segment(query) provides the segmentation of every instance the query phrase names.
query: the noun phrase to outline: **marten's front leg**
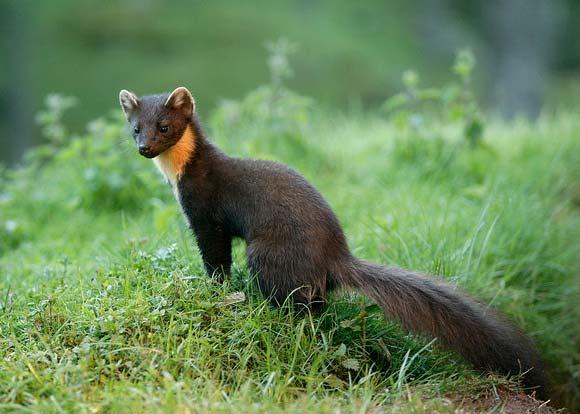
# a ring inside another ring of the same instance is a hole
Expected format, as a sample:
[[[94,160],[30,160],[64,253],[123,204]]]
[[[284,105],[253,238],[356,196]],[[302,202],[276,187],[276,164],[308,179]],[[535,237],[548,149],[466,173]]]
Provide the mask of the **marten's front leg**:
[[[221,225],[211,225],[206,223],[194,226],[194,231],[203,260],[205,268],[209,276],[214,278],[221,283],[225,278],[230,276],[232,259],[231,255],[232,243],[232,237]]]

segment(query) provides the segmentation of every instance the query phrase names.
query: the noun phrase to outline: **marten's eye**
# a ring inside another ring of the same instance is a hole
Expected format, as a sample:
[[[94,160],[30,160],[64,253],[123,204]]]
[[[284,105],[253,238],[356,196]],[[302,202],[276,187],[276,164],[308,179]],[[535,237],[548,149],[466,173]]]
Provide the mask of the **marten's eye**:
[[[137,134],[140,132],[140,128],[136,126],[137,127],[134,127],[133,131],[136,135]]]
[[[163,133],[167,133],[169,128],[168,126],[160,126],[159,129],[160,132]]]

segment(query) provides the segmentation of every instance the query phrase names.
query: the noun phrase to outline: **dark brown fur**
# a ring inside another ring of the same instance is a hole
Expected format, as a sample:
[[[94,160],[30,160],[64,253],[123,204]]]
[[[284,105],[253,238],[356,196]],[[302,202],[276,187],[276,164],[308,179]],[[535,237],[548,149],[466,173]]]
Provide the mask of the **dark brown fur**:
[[[246,240],[249,269],[257,278],[261,291],[275,303],[280,304],[289,297],[297,304],[311,305],[324,302],[329,291],[340,288],[360,290],[381,305],[387,316],[397,318],[408,330],[436,337],[443,344],[459,353],[479,369],[496,371],[506,375],[523,374],[523,384],[545,398],[545,382],[541,360],[531,341],[503,316],[438,280],[409,271],[365,262],[352,256],[338,220],[321,194],[294,170],[275,162],[230,158],[206,140],[194,113],[185,116],[194,131],[195,147],[176,184],[177,196],[197,240],[207,272],[220,280],[230,274],[232,238],[237,237]],[[130,122],[153,125],[168,111],[162,104],[168,95],[141,98],[128,115]],[[184,132],[183,115],[176,115],[176,134]]]

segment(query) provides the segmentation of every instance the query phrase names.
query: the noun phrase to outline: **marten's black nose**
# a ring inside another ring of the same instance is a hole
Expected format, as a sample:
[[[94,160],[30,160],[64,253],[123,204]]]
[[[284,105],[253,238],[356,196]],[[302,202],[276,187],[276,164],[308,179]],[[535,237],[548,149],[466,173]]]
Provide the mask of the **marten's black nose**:
[[[139,145],[138,149],[140,154],[142,155],[146,155],[150,154],[150,147],[146,145]]]

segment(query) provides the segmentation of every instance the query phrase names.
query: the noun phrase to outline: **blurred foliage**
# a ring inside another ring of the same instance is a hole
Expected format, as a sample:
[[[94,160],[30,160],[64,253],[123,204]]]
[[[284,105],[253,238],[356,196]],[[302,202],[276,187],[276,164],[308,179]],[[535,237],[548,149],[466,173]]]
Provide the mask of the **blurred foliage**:
[[[85,132],[78,135],[72,134],[62,122],[63,113],[72,106],[76,99],[53,94],[46,100],[47,108],[38,113],[38,119],[45,134],[45,143],[37,146],[27,152],[23,164],[17,168],[0,171],[0,205],[2,213],[0,219],[0,252],[16,245],[23,239],[34,240],[37,224],[52,220],[55,213],[67,215],[80,210],[94,210],[95,214],[109,210],[137,211],[153,207],[153,201],[143,202],[143,195],[161,187],[161,183],[155,171],[143,167],[143,159],[128,156],[132,148],[124,121],[120,114],[105,118],[96,119],[88,124]],[[45,174],[47,170],[54,170],[50,175]]]
[[[202,112],[206,113],[224,98],[238,98],[265,78],[264,51],[260,46],[270,39],[286,37],[300,46],[301,58],[295,64],[294,88],[320,100],[345,105],[352,96],[378,102],[382,97],[385,84],[394,85],[401,66],[419,62],[421,57],[417,37],[411,33],[401,42],[401,33],[406,32],[410,16],[416,7],[402,0],[373,0],[362,5],[343,0],[338,1],[296,2],[285,0],[274,3],[263,0],[241,3],[229,0],[202,2],[148,0],[144,1],[109,1],[105,4],[95,0],[57,0],[37,3],[13,2],[22,23],[15,30],[23,35],[24,62],[21,71],[27,82],[21,86],[36,110],[40,108],[44,97],[57,91],[65,95],[77,96],[81,104],[71,116],[72,125],[79,128],[90,119],[116,105],[116,97],[120,89],[127,88],[141,94],[171,90],[178,85],[188,85],[196,97]],[[0,88],[7,90],[10,80],[1,68]],[[388,12],[397,8],[397,16]]]
[[[146,0],[140,1],[55,0],[50,2],[23,2],[8,0],[0,3],[0,17],[3,31],[0,40],[8,64],[0,65],[0,143],[9,145],[3,157],[15,157],[25,146],[38,143],[40,137],[31,119],[42,106],[44,97],[55,92],[68,96],[76,96],[80,104],[68,113],[68,124],[78,130],[91,119],[115,106],[118,90],[127,88],[139,94],[172,90],[178,85],[188,86],[193,91],[202,113],[206,115],[218,104],[227,99],[239,100],[246,92],[265,79],[264,50],[259,46],[270,39],[285,37],[292,40],[300,52],[293,65],[292,78],[280,79],[298,93],[315,98],[318,105],[355,109],[363,105],[377,106],[398,89],[399,75],[407,67],[430,68],[421,74],[422,82],[437,85],[447,78],[448,62],[457,48],[469,46],[482,62],[482,69],[471,83],[474,88],[486,93],[493,62],[493,53],[483,17],[481,1],[434,1],[372,0],[360,3],[343,0],[294,1],[284,0],[273,2],[262,0],[241,3],[230,0],[202,2]],[[569,16],[561,28],[561,40],[555,63],[558,74],[576,78],[580,60],[577,38],[580,8],[575,0],[562,0]],[[567,88],[556,88],[560,94],[578,104],[577,96]],[[477,120],[465,129],[475,140],[479,132]],[[22,135],[20,146],[9,140],[15,129]],[[274,59],[269,65],[288,66]]]
[[[63,118],[64,112],[78,104],[76,98],[72,97],[67,97],[56,94],[52,94],[47,96],[45,103],[46,108],[42,110],[37,114],[36,121],[41,127],[42,134],[49,143],[56,145],[62,145],[67,137],[70,135],[63,124]]]
[[[270,52],[267,62],[270,73],[270,83],[259,87],[249,93],[239,101],[233,100],[225,100],[221,102],[211,117],[212,130],[219,136],[228,136],[234,139],[233,146],[244,147],[245,152],[254,154],[263,158],[273,158],[276,154],[285,153],[298,159],[310,160],[314,150],[308,145],[305,135],[305,128],[309,123],[314,104],[312,100],[289,89],[286,84],[294,74],[288,56],[295,50],[295,46],[284,39],[280,39],[274,42],[267,42],[266,49]],[[234,138],[244,136],[243,141]]]
[[[383,104],[382,109],[394,119],[394,123],[401,128],[411,128],[415,133],[433,137],[442,132],[433,126],[437,125],[460,124],[462,135],[473,147],[479,144],[484,130],[483,113],[478,104],[473,92],[472,78],[475,65],[475,59],[472,52],[468,50],[461,50],[457,54],[452,70],[456,76],[455,80],[440,88],[419,88],[419,74],[410,70],[406,71],[403,76],[405,91],[391,97]]]

